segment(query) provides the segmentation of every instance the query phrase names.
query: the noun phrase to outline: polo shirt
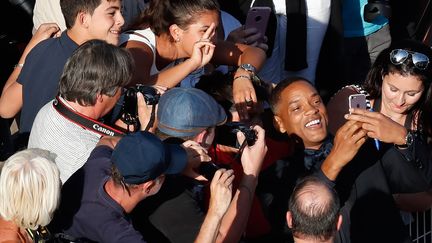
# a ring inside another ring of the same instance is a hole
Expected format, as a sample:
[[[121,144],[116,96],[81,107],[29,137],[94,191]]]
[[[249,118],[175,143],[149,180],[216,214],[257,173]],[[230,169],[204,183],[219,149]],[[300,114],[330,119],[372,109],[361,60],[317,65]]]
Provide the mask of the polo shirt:
[[[49,227],[51,231],[56,233],[62,232],[76,239],[85,239],[97,242],[111,243],[124,242],[144,242],[142,235],[133,228],[128,216],[120,205],[108,195],[104,188],[105,184],[109,178],[111,163],[110,159],[113,150],[107,146],[99,146],[94,149],[85,165],[75,173],[71,177],[62,187],[61,196],[62,200],[59,208],[55,214],[54,218]]]
[[[25,60],[25,64],[17,80],[22,86],[23,92],[23,104],[20,121],[20,132],[25,133],[30,132],[34,120],[38,112],[44,105],[55,97],[58,91],[58,86],[64,66],[67,60],[72,54],[74,50],[78,48],[78,46],[67,34],[67,30],[58,38],[50,38],[41,42],[32,49]]]
[[[84,165],[92,151],[96,146],[100,139],[100,135],[84,128],[80,125],[73,122],[62,115],[53,106],[53,101],[50,101],[40,109],[34,121],[29,138],[28,145],[29,148],[40,148],[56,154],[55,162],[60,172],[60,178],[63,183],[75,172]],[[65,103],[68,107],[74,109],[68,105],[66,101]]]

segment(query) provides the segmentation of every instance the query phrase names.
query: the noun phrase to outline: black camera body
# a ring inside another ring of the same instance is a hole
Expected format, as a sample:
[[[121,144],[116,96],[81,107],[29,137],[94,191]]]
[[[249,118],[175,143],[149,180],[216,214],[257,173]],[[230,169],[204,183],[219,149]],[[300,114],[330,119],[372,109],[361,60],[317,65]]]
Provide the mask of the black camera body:
[[[147,105],[155,105],[159,102],[160,95],[154,87],[138,84],[125,90],[122,111],[123,114],[122,119],[127,125],[137,124],[138,120],[137,91],[144,95],[144,99]]]
[[[257,138],[256,131],[251,128],[243,123],[239,122],[228,122],[223,125],[219,126],[216,127],[216,132],[215,143],[235,148],[240,148],[241,144],[238,143],[236,135],[238,131],[242,132],[245,135],[248,146],[252,146],[255,142]]]

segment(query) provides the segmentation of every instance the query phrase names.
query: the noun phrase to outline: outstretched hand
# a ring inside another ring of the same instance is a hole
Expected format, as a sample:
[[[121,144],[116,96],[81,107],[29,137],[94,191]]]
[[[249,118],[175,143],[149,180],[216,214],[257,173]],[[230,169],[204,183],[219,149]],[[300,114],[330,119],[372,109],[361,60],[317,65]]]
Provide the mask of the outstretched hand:
[[[220,169],[216,171],[214,176],[211,182],[210,187],[211,194],[209,206],[209,212],[215,213],[218,216],[222,218],[226,212],[231,202],[232,196],[232,185],[234,178],[234,174],[233,170]]]
[[[241,77],[233,80],[233,99],[240,118],[240,120],[244,121],[249,119],[249,110],[254,109],[257,104],[257,99],[254,87],[251,80],[247,78]],[[251,74],[247,73],[248,77]],[[238,74],[234,77],[239,76]],[[238,70],[237,72],[239,72],[239,68]]]

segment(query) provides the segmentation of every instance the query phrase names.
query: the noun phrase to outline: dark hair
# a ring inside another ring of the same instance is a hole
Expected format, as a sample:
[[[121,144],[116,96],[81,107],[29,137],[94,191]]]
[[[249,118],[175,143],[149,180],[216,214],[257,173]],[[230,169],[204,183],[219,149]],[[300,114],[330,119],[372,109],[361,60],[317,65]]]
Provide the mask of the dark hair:
[[[133,60],[129,52],[125,49],[112,45],[100,40],[91,40],[81,45],[72,55],[66,63],[60,79],[59,90],[60,95],[67,100],[77,102],[83,106],[90,106],[95,104],[97,95],[100,94],[107,95],[111,97],[115,95],[118,89],[123,87],[128,84],[131,78],[133,66]]]
[[[114,183],[114,184],[123,188],[127,191],[129,195],[131,195],[130,190],[131,185],[127,184],[124,180],[124,178],[121,174],[117,167],[113,164],[111,164],[110,176]]]
[[[330,239],[333,236],[337,229],[337,221],[338,221],[340,205],[339,198],[335,190],[315,176],[308,176],[303,178],[297,183],[289,200],[289,209],[292,214],[292,231],[294,236],[300,236],[313,239],[326,240]],[[306,203],[304,196],[305,190],[314,193],[311,188],[311,186],[317,186],[315,192],[319,193],[327,193],[328,195],[322,197],[318,197],[311,203]],[[326,188],[326,192],[322,191],[322,187]]]
[[[190,24],[194,23],[201,13],[205,11],[219,11],[219,6],[216,0],[151,0],[147,9],[144,10],[141,15],[135,23],[131,25],[130,29],[142,29],[150,27],[153,32],[158,36],[164,33],[169,33],[169,27],[174,24],[178,25],[181,29],[187,29]]]
[[[84,12],[91,14],[93,14],[94,10],[100,5],[103,0],[60,0],[60,4],[62,13],[64,17],[67,29],[69,29],[73,26],[74,26],[76,18],[79,12],[83,11]],[[110,1],[112,0],[108,0],[106,1]]]
[[[382,77],[391,73],[396,73],[405,76],[414,76],[420,79],[423,83],[424,87],[424,91],[421,97],[409,112],[419,112],[417,121],[412,121],[415,122],[420,121],[419,128],[425,130],[430,135],[431,131],[430,124],[432,121],[431,117],[432,105],[432,97],[430,88],[432,80],[432,63],[429,63],[428,67],[424,70],[417,69],[412,61],[412,57],[397,66],[390,61],[390,54],[393,49],[401,49],[421,53],[427,56],[431,61],[432,57],[432,49],[420,42],[408,39],[394,43],[388,48],[382,51],[378,56],[367,75],[364,85],[364,89],[369,93],[371,99],[376,99],[382,96],[382,85],[383,81]]]
[[[304,81],[312,85],[313,87],[313,84],[308,80],[304,78],[295,76],[296,77],[289,77],[278,83],[274,89],[272,91],[269,101],[272,110],[274,114],[278,114],[278,108],[280,101],[282,92],[290,85],[296,82]]]

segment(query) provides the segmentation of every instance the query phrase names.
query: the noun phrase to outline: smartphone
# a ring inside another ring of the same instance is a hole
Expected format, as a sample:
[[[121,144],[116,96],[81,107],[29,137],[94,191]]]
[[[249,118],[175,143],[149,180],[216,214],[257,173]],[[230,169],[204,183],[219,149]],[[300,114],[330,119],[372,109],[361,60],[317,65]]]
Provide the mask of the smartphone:
[[[352,109],[356,108],[359,109],[367,109],[366,95],[364,94],[353,94],[349,96],[349,108]]]
[[[257,41],[262,42],[263,42],[263,37],[265,36],[271,10],[271,8],[269,7],[253,7],[249,9],[246,19],[245,26],[246,30],[248,28],[254,27],[258,29],[258,32],[262,34],[262,38],[261,38]]]

